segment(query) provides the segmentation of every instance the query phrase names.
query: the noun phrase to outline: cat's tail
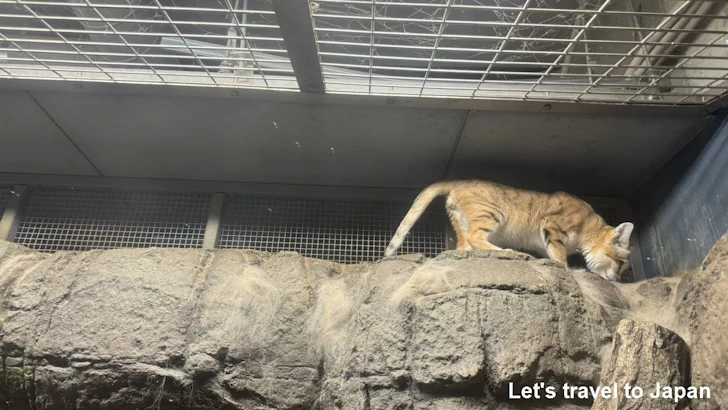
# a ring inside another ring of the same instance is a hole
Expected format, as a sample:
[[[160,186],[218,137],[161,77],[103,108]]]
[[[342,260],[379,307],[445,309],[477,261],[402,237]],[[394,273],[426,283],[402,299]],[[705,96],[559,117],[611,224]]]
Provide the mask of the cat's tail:
[[[450,182],[438,182],[424,189],[417,197],[406,215],[402,221],[384,253],[384,257],[395,255],[397,250],[402,244],[407,234],[434,198],[440,196],[449,194],[452,189],[453,184]]]

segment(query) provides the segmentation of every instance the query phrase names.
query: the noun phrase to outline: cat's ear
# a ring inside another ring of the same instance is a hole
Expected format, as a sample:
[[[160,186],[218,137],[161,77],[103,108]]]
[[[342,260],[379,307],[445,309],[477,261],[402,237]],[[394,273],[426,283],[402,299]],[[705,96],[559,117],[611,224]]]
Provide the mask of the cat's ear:
[[[630,237],[634,227],[633,223],[625,222],[616,227],[614,234],[613,240],[616,247],[623,249],[629,249]]]

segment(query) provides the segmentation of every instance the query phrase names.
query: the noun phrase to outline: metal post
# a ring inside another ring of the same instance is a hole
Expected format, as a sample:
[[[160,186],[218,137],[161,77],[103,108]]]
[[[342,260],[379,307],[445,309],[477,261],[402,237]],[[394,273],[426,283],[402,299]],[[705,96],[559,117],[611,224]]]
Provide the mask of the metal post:
[[[205,229],[203,241],[203,249],[210,250],[217,248],[219,240],[220,234],[222,212],[225,198],[225,193],[215,193],[212,194],[206,227]]]
[[[27,190],[27,186],[23,185],[16,185],[13,189],[5,211],[0,220],[0,240],[3,240],[13,242],[15,238],[16,233],[21,221],[23,209],[28,196]]]
[[[448,220],[445,227],[445,250],[456,250],[457,244],[457,240],[455,232],[450,222]]]

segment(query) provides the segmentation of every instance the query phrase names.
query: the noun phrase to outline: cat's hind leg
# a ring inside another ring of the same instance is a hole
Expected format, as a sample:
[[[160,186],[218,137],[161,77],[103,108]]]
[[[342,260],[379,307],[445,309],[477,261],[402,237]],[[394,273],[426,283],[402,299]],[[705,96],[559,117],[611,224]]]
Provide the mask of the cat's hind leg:
[[[509,249],[503,249],[489,242],[488,237],[495,232],[501,227],[500,222],[489,212],[476,218],[469,218],[462,209],[452,198],[448,197],[446,204],[446,208],[457,237],[457,250],[470,250],[474,249],[481,250],[500,250],[513,251]]]
[[[467,237],[468,242],[472,248],[480,250],[505,250],[488,241],[488,237],[499,229],[500,225],[498,221],[490,217],[481,217],[475,221],[471,221],[469,231]]]
[[[548,224],[544,224],[542,231],[542,238],[544,242],[544,246],[550,259],[563,264],[566,269],[568,269],[567,254],[565,243],[567,239],[567,235],[557,228]]]
[[[456,250],[472,250],[472,247],[466,238],[469,228],[469,222],[467,217],[458,205],[449,197],[446,201],[446,209],[454,231],[456,236]]]

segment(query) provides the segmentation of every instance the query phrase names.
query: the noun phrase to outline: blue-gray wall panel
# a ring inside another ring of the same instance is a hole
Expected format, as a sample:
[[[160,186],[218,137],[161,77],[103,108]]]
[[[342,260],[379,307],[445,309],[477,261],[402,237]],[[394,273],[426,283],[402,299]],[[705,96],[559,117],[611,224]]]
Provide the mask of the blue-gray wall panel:
[[[717,240],[728,231],[728,123],[724,114],[716,117],[711,125],[692,141],[646,184],[636,194],[631,201],[638,224],[639,238],[647,277],[666,276],[699,266],[702,261]]]

